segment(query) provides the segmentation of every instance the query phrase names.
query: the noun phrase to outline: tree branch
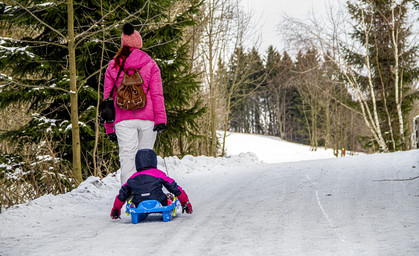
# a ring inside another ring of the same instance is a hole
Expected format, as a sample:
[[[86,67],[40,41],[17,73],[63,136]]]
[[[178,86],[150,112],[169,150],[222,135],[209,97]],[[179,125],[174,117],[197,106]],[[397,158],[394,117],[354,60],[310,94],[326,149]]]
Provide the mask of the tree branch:
[[[32,11],[31,11],[26,7],[21,4],[20,3],[13,0],[11,1],[16,4],[26,11],[27,12],[43,25],[50,29],[51,30],[55,32],[60,36],[66,41],[67,41],[67,37],[65,36],[59,31],[49,25],[45,22],[43,21],[35,15],[34,15]]]

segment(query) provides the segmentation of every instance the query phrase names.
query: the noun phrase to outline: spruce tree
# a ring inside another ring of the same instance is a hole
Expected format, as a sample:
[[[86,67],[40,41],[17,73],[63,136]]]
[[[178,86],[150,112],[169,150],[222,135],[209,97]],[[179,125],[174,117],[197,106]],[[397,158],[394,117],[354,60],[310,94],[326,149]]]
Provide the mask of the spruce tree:
[[[247,78],[248,81],[246,87],[247,90],[250,95],[246,100],[251,107],[252,132],[258,134],[263,134],[261,106],[260,106],[262,86],[266,86],[266,79],[265,75],[266,71],[263,61],[258,52],[255,48],[252,48],[247,56],[249,68],[252,72],[250,72]]]
[[[265,129],[267,134],[272,135],[278,135],[281,133],[279,125],[280,119],[280,114],[278,110],[278,87],[277,78],[279,74],[279,70],[280,62],[281,57],[278,51],[271,45],[268,49],[266,53],[266,70],[270,70],[267,80],[267,85],[262,89],[260,93],[262,109],[266,116],[267,121]]]
[[[280,101],[282,105],[282,121],[283,139],[300,143],[308,143],[307,139],[307,135],[304,131],[304,115],[301,106],[303,105],[302,98],[298,92],[298,84],[294,82],[299,75],[296,71],[295,64],[294,62],[286,51],[284,51],[281,58],[279,68],[278,82],[281,89],[279,93]]]
[[[301,111],[302,102],[296,86],[294,86],[294,82],[296,74],[293,61],[286,51],[283,52],[282,56],[271,46],[268,48],[267,53],[266,70],[269,72],[268,83],[266,87],[262,88],[264,97],[263,102],[269,106],[264,109],[264,112],[269,112],[269,119],[271,123],[268,128],[269,134],[275,135],[285,140],[293,141],[297,141],[301,143],[307,143],[306,136],[302,131],[302,127],[304,127],[304,117]]]
[[[0,83],[5,84],[0,90],[0,109],[15,103],[30,104],[33,115],[33,120],[16,130],[1,133],[1,138],[23,144],[40,144],[45,135],[58,142],[53,150],[65,161],[71,162],[72,156],[71,149],[72,145],[70,109],[70,94],[77,94],[81,150],[83,162],[83,177],[91,176],[92,160],[92,152],[94,147],[96,111],[97,101],[102,99],[102,89],[97,89],[103,81],[104,70],[108,62],[116,53],[120,45],[121,25],[126,22],[131,22],[141,34],[144,42],[143,50],[153,57],[161,68],[163,87],[168,118],[168,128],[161,135],[158,151],[162,150],[167,154],[173,153],[171,149],[174,141],[181,138],[188,140],[195,134],[196,118],[204,112],[196,96],[198,89],[197,76],[189,70],[188,41],[184,39],[184,32],[195,24],[194,15],[198,10],[199,1],[166,0],[152,1],[103,1],[101,6],[99,1],[74,1],[74,30],[76,46],[76,76],[77,92],[70,90],[69,52],[65,38],[68,33],[67,3],[60,1],[34,1],[23,0],[0,3],[0,23],[3,28],[25,30],[24,35],[1,40]],[[103,127],[99,142],[101,159],[110,158],[109,152],[116,153],[114,145],[103,136]]]
[[[406,130],[408,120],[406,119],[412,107],[414,100],[418,98],[418,93],[412,90],[413,81],[418,78],[419,68],[416,61],[418,46],[409,43],[410,29],[408,22],[408,14],[412,1],[407,0],[399,2],[392,0],[373,1],[361,0],[356,3],[348,1],[347,6],[350,14],[355,22],[352,38],[362,46],[363,52],[354,52],[348,49],[346,57],[349,63],[358,67],[359,72],[357,73],[358,83],[366,89],[371,88],[375,91],[373,96],[370,89],[364,91],[370,97],[375,96],[376,102],[371,98],[371,105],[376,103],[377,113],[382,134],[388,150],[393,151],[407,148],[407,137]],[[363,24],[368,26],[367,31]]]
[[[245,90],[242,85],[236,86],[239,81],[245,81],[244,74],[245,67],[246,63],[245,58],[245,53],[243,47],[237,47],[234,51],[230,59],[229,65],[227,73],[228,80],[226,88],[231,95],[231,102],[229,124],[230,129],[235,132],[241,132],[250,133],[249,116],[250,110],[248,105],[241,98]]]
[[[231,95],[231,117],[229,121],[231,129],[236,132],[257,133],[261,133],[262,129],[260,120],[260,108],[259,104],[260,98],[258,94],[260,87],[266,85],[267,77],[267,73],[259,53],[254,49],[246,53],[242,47],[237,47],[233,53],[229,64],[227,90]]]

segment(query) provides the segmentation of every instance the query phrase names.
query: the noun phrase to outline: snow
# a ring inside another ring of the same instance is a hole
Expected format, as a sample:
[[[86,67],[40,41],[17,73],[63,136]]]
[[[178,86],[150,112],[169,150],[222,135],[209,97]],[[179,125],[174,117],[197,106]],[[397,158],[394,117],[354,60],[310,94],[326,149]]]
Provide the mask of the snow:
[[[386,255],[417,255],[419,251],[419,178],[419,150],[382,154],[363,155],[335,158],[329,150],[320,149],[313,153],[309,147],[283,141],[271,137],[232,133],[227,138],[227,157],[222,158],[185,156],[181,159],[175,157],[159,158],[159,168],[169,173],[188,194],[194,208],[193,215],[182,214],[169,222],[162,222],[157,215],[137,224],[131,224],[130,217],[123,214],[121,220],[112,220],[109,216],[113,201],[120,187],[119,172],[113,173],[102,179],[90,177],[76,189],[66,194],[44,196],[30,202],[12,207],[0,214],[0,255],[242,255],[375,255],[379,256]]]
[[[5,41],[3,40],[1,41],[0,42],[0,52],[4,53],[5,52],[10,52],[12,54],[17,53],[26,54],[28,57],[33,58],[36,56],[32,53],[28,51],[27,52],[28,46],[22,47],[6,47],[1,45],[5,43]]]
[[[307,160],[334,158],[333,151],[332,149],[328,149],[320,148],[315,151],[311,151],[307,146],[295,143],[284,141],[277,137],[273,137],[261,135],[254,135],[250,136],[247,134],[232,133],[226,135],[226,149],[229,154],[238,154],[241,152],[251,152],[253,151],[260,160],[266,163],[291,162]],[[219,136],[223,136],[220,132]]]

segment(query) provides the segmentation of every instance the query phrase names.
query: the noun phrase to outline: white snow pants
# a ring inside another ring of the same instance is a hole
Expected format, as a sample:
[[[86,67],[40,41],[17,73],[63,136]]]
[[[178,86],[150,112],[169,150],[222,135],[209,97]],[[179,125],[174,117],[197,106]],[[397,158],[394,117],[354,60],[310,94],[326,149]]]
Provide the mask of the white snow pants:
[[[156,138],[157,132],[153,132],[154,125],[154,121],[146,120],[135,119],[131,120],[126,120],[119,122],[115,126],[115,131],[117,136],[119,148],[119,157],[121,173],[121,185],[125,184],[129,178],[131,176],[136,172],[135,161],[135,156],[138,150],[147,148],[149,149],[153,149]]]

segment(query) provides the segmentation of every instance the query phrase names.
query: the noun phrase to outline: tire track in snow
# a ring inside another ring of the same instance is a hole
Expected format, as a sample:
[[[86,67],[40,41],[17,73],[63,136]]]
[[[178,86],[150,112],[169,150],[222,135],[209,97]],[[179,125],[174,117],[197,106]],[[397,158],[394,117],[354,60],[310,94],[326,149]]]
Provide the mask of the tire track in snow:
[[[318,205],[322,213],[329,225],[332,229],[338,238],[342,243],[346,244],[346,246],[350,251],[351,255],[354,255],[354,253],[352,249],[350,249],[350,247],[345,240],[343,236],[340,232],[338,232],[337,227],[332,220],[328,215],[323,206],[319,197],[319,190],[317,189],[315,189],[315,194],[317,202]],[[306,176],[307,180],[315,187],[317,186],[312,182],[311,178],[307,175]]]

